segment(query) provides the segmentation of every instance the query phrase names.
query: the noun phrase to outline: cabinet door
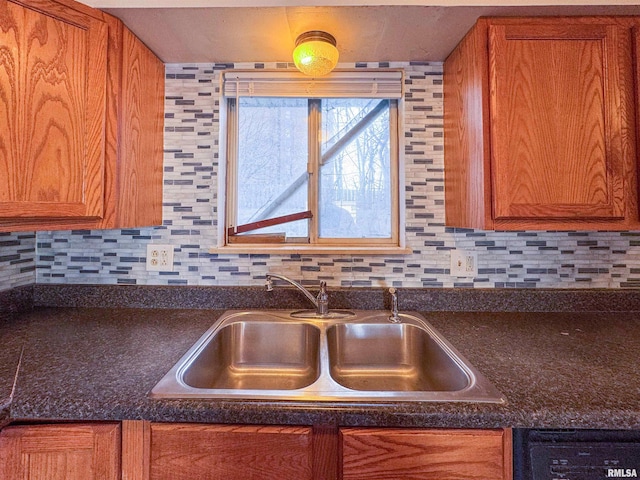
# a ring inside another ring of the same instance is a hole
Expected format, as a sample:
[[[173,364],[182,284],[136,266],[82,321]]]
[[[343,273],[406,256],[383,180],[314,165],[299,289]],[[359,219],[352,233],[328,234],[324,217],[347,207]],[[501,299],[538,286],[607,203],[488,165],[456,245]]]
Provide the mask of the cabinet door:
[[[175,424],[151,424],[151,453],[150,480],[271,480],[296,480],[313,479],[312,466],[312,441],[311,428],[304,427],[214,425]]]
[[[162,224],[164,92],[164,64],[118,19],[107,14],[102,14],[109,27],[107,87],[106,149],[104,217],[98,222],[67,225],[57,222],[53,229],[83,228],[104,229],[138,227]]]
[[[119,426],[115,424],[97,424],[95,425],[41,425],[10,427],[0,431],[0,477],[4,480],[116,480],[120,478],[120,441]]]
[[[122,38],[122,95],[118,120],[119,126],[118,161],[118,197],[115,226],[119,228],[158,225],[162,224],[163,150],[164,120],[164,64],[137,38],[125,26]]]
[[[491,117],[491,169],[493,184],[493,212],[495,220],[528,219],[622,219],[625,215],[625,200],[621,100],[621,68],[630,68],[620,46],[620,27],[613,25],[524,24],[520,25],[489,25],[489,54]]]
[[[48,0],[11,0],[0,2],[0,149],[0,219],[77,218],[100,218],[103,213],[103,189],[107,30],[105,22]]]
[[[342,453],[342,479],[347,480],[385,480],[392,479],[415,480],[494,480],[511,478],[510,449],[505,446],[505,433],[501,430],[430,430],[408,429],[368,429],[346,428],[340,430]]]

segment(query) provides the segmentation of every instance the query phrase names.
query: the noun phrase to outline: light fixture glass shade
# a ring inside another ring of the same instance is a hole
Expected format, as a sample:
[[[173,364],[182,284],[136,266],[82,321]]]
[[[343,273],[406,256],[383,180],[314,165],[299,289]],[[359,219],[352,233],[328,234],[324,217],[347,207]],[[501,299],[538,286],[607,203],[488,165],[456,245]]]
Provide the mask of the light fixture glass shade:
[[[301,34],[296,41],[296,46],[293,52],[293,59],[296,66],[302,73],[311,76],[324,76],[331,72],[335,67],[338,61],[339,53],[336,47],[336,41],[334,37],[326,32],[316,31],[312,31]]]

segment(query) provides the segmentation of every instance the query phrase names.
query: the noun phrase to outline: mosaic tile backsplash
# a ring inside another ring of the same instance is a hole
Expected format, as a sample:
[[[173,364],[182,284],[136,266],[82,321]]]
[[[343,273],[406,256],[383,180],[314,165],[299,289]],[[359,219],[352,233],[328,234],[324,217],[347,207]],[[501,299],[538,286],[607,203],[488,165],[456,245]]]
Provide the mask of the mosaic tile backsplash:
[[[23,232],[19,233],[4,233],[0,232],[0,291],[24,285],[29,285],[35,283],[36,277],[36,234],[32,232],[28,233]]]
[[[324,255],[245,255],[211,254],[208,249],[217,244],[218,213],[217,190],[219,162],[218,148],[220,108],[219,83],[220,71],[227,68],[291,68],[286,64],[224,64],[168,65],[166,87],[164,179],[164,226],[123,230],[37,232],[37,283],[171,285],[261,285],[267,271],[281,272],[311,285],[325,279],[329,286],[356,287],[482,287],[607,288],[640,287],[640,232],[500,232],[454,229],[444,227],[443,118],[442,63],[382,64],[355,64],[356,67],[402,67],[406,73],[404,136],[406,239],[413,253],[402,256]],[[33,281],[34,237],[11,234],[0,237],[0,289]],[[174,246],[174,272],[147,272],[145,268],[146,246],[149,242]],[[450,275],[450,253],[453,248],[477,252],[479,272],[475,278],[458,278]]]

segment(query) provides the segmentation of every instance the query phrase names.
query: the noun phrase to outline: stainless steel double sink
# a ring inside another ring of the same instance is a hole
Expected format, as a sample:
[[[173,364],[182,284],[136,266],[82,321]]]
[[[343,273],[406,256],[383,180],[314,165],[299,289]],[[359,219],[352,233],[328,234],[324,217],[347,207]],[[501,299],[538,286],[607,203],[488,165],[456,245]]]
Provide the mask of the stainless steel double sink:
[[[400,313],[400,323],[390,323],[388,311],[355,311],[351,314],[300,318],[300,312],[280,310],[260,311],[226,311],[149,393],[152,398],[219,398],[324,401],[386,402],[393,401],[458,401],[503,403],[504,397],[420,315],[415,313]]]

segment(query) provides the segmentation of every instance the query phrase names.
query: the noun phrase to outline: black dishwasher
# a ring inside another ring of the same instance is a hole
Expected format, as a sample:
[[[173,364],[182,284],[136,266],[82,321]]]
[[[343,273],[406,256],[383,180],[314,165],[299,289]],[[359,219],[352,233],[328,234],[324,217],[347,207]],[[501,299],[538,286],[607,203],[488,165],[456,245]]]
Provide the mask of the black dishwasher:
[[[514,480],[604,480],[611,479],[640,478],[640,431],[622,430],[553,430],[531,429],[514,429],[513,434],[514,462]]]

